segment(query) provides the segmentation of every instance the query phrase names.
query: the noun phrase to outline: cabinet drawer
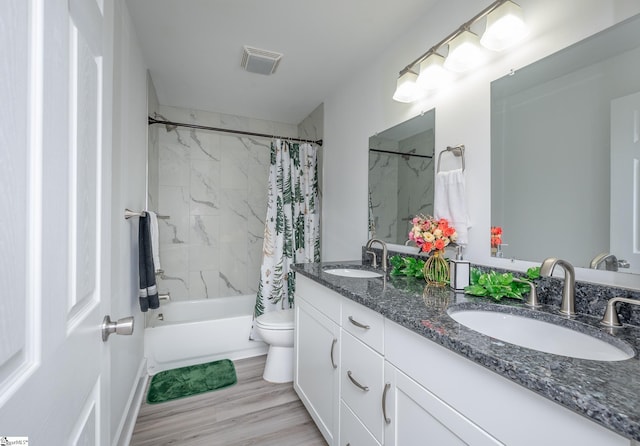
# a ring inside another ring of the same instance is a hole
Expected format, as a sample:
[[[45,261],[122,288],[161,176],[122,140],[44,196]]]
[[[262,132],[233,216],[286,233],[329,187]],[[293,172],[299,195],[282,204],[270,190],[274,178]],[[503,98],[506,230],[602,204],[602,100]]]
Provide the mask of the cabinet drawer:
[[[384,360],[382,356],[342,329],[341,366],[340,370],[341,388],[342,399],[378,441],[382,441],[383,418],[381,405],[384,373]]]
[[[380,314],[355,302],[345,298],[342,304],[342,324],[343,329],[350,333],[373,349],[382,354],[384,353],[384,317]]]
[[[380,446],[380,444],[364,426],[347,406],[343,401],[340,409],[341,425],[339,446]]]
[[[296,296],[300,296],[334,322],[340,324],[341,306],[342,296],[302,275],[297,273],[296,278]]]

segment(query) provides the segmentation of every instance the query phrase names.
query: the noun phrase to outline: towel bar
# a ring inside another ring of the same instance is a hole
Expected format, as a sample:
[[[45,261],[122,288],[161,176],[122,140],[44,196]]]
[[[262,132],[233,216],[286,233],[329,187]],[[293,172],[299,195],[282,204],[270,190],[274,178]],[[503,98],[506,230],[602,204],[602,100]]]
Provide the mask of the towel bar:
[[[444,150],[439,153],[438,157],[437,168],[437,172],[440,172],[440,165],[441,157],[443,153],[451,153],[457,157],[461,157],[461,163],[463,173],[465,168],[465,155],[464,157],[465,146],[462,144],[455,146],[449,146]]]
[[[133,217],[140,217],[145,215],[146,211],[135,212],[125,207],[124,216],[125,219],[129,219]],[[158,220],[159,219],[170,219],[170,216],[161,215],[157,215]]]

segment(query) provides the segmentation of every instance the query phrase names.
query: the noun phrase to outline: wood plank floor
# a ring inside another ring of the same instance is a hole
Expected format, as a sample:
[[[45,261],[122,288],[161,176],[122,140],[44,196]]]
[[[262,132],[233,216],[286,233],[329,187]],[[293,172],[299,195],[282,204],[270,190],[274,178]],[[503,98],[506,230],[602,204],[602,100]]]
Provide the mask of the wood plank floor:
[[[325,441],[293,389],[292,384],[272,384],[261,379],[266,356],[234,361],[238,380],[237,384],[228,388],[191,397],[152,405],[143,402],[136,422],[130,446],[162,445],[197,446],[244,446],[248,445],[269,446],[319,446],[326,445]]]

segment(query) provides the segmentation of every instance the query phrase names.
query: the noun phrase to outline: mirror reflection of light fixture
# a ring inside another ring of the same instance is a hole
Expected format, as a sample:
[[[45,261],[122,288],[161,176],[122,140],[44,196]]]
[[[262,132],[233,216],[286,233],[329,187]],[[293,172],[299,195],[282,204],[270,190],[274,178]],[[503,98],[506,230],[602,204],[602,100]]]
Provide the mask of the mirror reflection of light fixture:
[[[461,72],[468,71],[479,66],[485,59],[483,51],[480,45],[480,41],[478,36],[468,30],[464,30],[454,37],[449,43],[449,52],[444,63],[444,67],[449,70],[456,72]]]
[[[452,78],[452,73],[448,71],[444,68],[444,64],[445,58],[441,55],[436,53],[432,53],[423,60],[420,64],[420,73],[417,79],[418,86],[426,90],[434,90],[443,86],[450,82]]]
[[[421,88],[417,84],[418,75],[414,71],[407,70],[398,78],[395,92],[393,98],[395,101],[407,103],[412,102],[420,98],[424,94]]]
[[[522,8],[511,1],[507,1],[488,13],[486,23],[486,28],[480,41],[483,46],[494,51],[501,51],[519,42],[528,34],[528,30],[524,21]]]
[[[508,47],[522,39],[527,33],[521,8],[511,0],[497,0],[404,68],[400,73],[393,99],[400,102],[412,102],[423,97],[426,90],[434,90],[443,84],[447,71],[460,72],[471,70],[481,64],[484,60],[484,53],[480,45],[495,51],[499,51]],[[486,17],[486,29],[481,39],[470,30],[471,26]],[[448,53],[445,59],[438,53],[438,49],[448,45]],[[416,74],[418,64],[420,75]]]

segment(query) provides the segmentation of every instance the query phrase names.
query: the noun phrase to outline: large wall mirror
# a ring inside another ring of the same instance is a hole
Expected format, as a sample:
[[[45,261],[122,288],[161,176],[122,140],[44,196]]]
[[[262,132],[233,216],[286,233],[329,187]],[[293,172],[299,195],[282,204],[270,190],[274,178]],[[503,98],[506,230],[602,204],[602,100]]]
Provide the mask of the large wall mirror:
[[[433,162],[435,138],[435,110],[430,110],[369,138],[369,172],[368,176],[369,188],[369,235],[382,240],[388,243],[402,245],[407,241],[412,219],[417,213],[433,214],[434,167]]]
[[[491,224],[502,227],[503,257],[539,262],[548,257],[564,258],[579,267],[595,267],[629,273],[640,274],[640,52],[640,16],[636,16],[494,82],[491,86]]]

